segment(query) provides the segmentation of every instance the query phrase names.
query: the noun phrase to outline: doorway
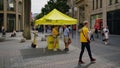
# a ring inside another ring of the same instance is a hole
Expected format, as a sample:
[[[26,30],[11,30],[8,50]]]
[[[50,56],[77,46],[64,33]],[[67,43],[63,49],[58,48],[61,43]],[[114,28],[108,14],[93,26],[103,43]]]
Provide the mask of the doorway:
[[[16,24],[15,19],[15,15],[11,14],[9,14],[8,17],[7,28],[7,32],[12,32],[15,28],[16,30]]]
[[[120,35],[120,31],[117,29],[120,29],[120,10],[116,10],[114,11],[108,12],[107,15],[107,23],[110,33],[113,34]]]
[[[2,30],[2,26],[4,25],[3,22],[3,14],[0,14],[0,33]]]

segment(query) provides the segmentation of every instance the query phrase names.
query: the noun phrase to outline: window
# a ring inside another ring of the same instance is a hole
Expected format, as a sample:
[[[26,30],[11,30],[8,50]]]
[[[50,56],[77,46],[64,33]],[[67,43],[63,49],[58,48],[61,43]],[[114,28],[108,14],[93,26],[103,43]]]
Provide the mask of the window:
[[[8,6],[8,10],[11,11],[15,11],[15,7],[16,5],[15,0],[8,0],[8,4],[7,4]]]
[[[102,8],[102,0],[100,0],[100,8]]]
[[[19,2],[18,5],[18,12],[22,12],[22,2]]]
[[[93,11],[94,9],[94,4],[95,4],[94,0],[93,1]]]
[[[14,14],[8,14],[7,17],[7,31],[10,32],[12,32],[15,28],[16,30],[16,15]]]
[[[118,0],[115,0],[115,3],[118,3]]]
[[[98,0],[96,0],[96,9],[98,9]]]
[[[112,0],[109,0],[109,5],[112,5]]]
[[[0,10],[3,10],[3,0],[0,0]]]

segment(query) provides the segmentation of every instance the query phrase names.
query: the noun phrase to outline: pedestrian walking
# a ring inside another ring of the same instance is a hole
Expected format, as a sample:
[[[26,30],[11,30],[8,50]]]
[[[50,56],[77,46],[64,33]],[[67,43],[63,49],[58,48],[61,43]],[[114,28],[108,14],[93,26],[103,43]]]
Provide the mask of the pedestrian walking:
[[[109,30],[107,25],[103,30],[104,36],[103,35],[103,40],[106,46],[108,44],[109,36]]]
[[[84,62],[83,63],[82,58],[84,51],[85,47],[87,49],[90,60],[92,62],[96,61],[96,59],[92,57],[90,46],[90,38],[88,36],[89,29],[88,28],[88,21],[84,21],[84,26],[81,30],[80,35],[81,49],[81,52],[80,52],[78,64],[83,64]]]
[[[69,51],[69,44],[71,43],[70,40],[71,42],[70,36],[70,32],[66,25],[64,25],[64,39],[65,47],[64,51]]]

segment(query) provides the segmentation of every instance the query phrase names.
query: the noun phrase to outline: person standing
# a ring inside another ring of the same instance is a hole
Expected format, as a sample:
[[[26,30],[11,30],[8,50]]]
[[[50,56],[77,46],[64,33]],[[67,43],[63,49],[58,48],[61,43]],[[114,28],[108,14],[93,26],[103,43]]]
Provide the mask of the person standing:
[[[90,46],[90,38],[88,36],[89,32],[88,25],[88,21],[84,21],[84,26],[81,30],[80,35],[81,49],[81,52],[80,52],[78,64],[83,64],[84,62],[83,63],[82,58],[84,51],[84,49],[87,48],[88,54],[91,62],[97,61],[96,60],[96,59],[92,57]]]
[[[103,29],[104,37],[104,42],[106,46],[108,44],[109,36],[109,30],[107,26]]]
[[[4,26],[2,26],[2,36],[5,36],[6,34],[6,32]]]
[[[64,27],[60,26],[59,31],[60,38],[64,37],[63,36],[63,28]]]
[[[69,51],[69,43],[70,45],[69,41],[70,37],[70,32],[66,25],[64,25],[64,39],[65,47],[64,51]]]
[[[52,50],[57,51],[56,46],[57,42],[57,38],[59,34],[58,29],[58,27],[56,25],[52,30],[52,35],[54,39],[54,49]]]

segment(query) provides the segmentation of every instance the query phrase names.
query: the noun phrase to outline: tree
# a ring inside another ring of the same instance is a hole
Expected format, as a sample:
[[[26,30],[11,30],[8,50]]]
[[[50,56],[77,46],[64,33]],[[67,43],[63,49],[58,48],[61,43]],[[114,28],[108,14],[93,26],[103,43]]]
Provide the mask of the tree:
[[[40,14],[44,14],[42,15],[41,15],[38,17],[36,18],[38,19],[49,13],[49,12],[55,8],[64,13],[68,12],[69,10],[69,6],[67,4],[67,0],[49,0],[48,2],[44,7],[44,9],[43,7]]]
[[[24,38],[29,39],[27,40],[31,39],[30,24],[30,19],[31,7],[31,0],[24,0],[24,28],[25,26],[23,33]]]

